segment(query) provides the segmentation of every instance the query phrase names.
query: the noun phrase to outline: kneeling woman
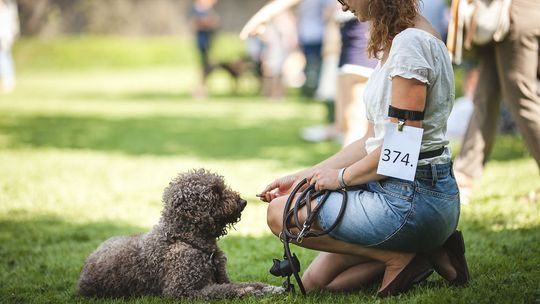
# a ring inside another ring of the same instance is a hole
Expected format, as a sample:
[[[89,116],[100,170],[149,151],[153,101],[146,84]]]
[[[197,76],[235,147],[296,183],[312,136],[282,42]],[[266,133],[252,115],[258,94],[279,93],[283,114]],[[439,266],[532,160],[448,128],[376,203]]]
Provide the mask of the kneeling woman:
[[[418,13],[419,0],[342,0],[343,9],[353,12],[360,21],[371,21],[371,29],[368,53],[380,60],[367,85],[364,98],[370,123],[369,130],[365,136],[314,167],[280,178],[269,184],[261,193],[262,199],[270,203],[268,209],[268,223],[273,233],[277,235],[282,231],[283,210],[288,196],[296,184],[305,178],[319,190],[336,190],[345,185],[363,185],[362,190],[348,190],[348,202],[343,216],[334,230],[328,235],[304,240],[300,246],[322,251],[304,273],[303,280],[306,289],[320,289],[336,291],[355,290],[382,278],[378,296],[383,297],[404,292],[428,276],[433,268],[454,286],[467,283],[468,273],[461,234],[456,229],[460,212],[458,189],[452,171],[451,155],[445,135],[447,119],[454,101],[454,77],[451,62],[446,48],[429,22]],[[376,174],[388,120],[395,122],[406,115],[405,125],[424,129],[420,156],[414,182]],[[314,227],[320,230],[328,228],[335,222],[342,200],[341,194],[334,192],[321,209]],[[411,112],[422,112],[424,117],[408,116]],[[304,222],[306,213],[304,209],[299,221]],[[391,107],[398,111],[388,112]]]

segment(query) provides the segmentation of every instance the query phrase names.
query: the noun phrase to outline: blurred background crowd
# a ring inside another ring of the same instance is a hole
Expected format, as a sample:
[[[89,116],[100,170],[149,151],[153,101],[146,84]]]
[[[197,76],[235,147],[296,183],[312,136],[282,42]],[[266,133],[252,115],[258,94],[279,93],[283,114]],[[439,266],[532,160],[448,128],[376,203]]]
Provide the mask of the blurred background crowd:
[[[255,79],[258,92],[272,101],[283,101],[286,96],[297,96],[304,100],[322,102],[326,109],[325,124],[299,129],[299,134],[304,140],[313,142],[333,140],[345,146],[363,135],[367,126],[362,99],[363,89],[378,61],[366,56],[368,25],[360,23],[352,14],[343,12],[336,0],[285,0],[275,1],[253,0],[193,0],[109,0],[0,0],[0,79],[2,92],[6,94],[16,89],[15,64],[12,57],[12,47],[19,35],[44,38],[79,34],[137,36],[190,35],[199,57],[199,80],[191,93],[193,98],[206,99],[213,91],[207,80],[216,70],[231,77],[231,91],[242,95],[239,85],[246,78]],[[460,65],[456,67],[456,76],[462,85],[448,123],[448,137],[459,141],[465,136],[474,108],[474,94],[478,80],[483,78],[478,69],[479,56],[483,54],[472,49],[460,55]],[[287,4],[263,20],[250,32],[242,54],[226,60],[213,56],[221,51],[215,49],[215,41],[221,34],[238,33],[247,20],[261,7],[277,2]],[[420,11],[440,33],[442,39],[446,42],[451,15],[450,5],[458,0],[427,0],[421,2]],[[499,132],[511,133],[516,132],[515,116],[520,116],[519,109],[513,117],[504,102],[496,117],[490,117]],[[532,152],[539,143],[530,138]]]
[[[217,52],[212,49],[212,42],[219,34],[238,32],[242,26],[262,5],[273,1],[257,0],[244,1],[240,0],[219,1],[215,0],[142,0],[138,1],[124,0],[101,1],[77,0],[0,0],[0,71],[3,93],[11,92],[15,87],[15,69],[11,54],[11,48],[17,36],[55,37],[61,35],[96,34],[131,36],[166,35],[194,35],[201,62],[201,84],[193,90],[193,97],[204,98],[208,95],[207,79],[215,69],[224,71],[232,77],[235,85],[248,74],[258,79],[261,93],[271,100],[281,100],[288,94],[299,92],[302,97],[323,102],[327,108],[327,125],[315,126],[300,131],[301,137],[308,141],[337,140],[345,145],[362,135],[364,128],[361,97],[363,88],[378,61],[367,58],[363,49],[367,44],[368,26],[357,21],[352,14],[343,13],[336,0],[291,0],[289,6],[268,20],[246,43],[245,55],[226,62],[210,57]],[[460,138],[465,132],[467,119],[472,111],[472,97],[478,76],[474,54],[467,54],[462,67],[463,92],[457,102],[449,124],[449,137]],[[450,0],[430,0],[421,2],[421,13],[427,17],[445,40],[450,16]],[[500,132],[512,132],[515,128],[507,109],[502,106]],[[290,88],[301,88],[297,92]]]

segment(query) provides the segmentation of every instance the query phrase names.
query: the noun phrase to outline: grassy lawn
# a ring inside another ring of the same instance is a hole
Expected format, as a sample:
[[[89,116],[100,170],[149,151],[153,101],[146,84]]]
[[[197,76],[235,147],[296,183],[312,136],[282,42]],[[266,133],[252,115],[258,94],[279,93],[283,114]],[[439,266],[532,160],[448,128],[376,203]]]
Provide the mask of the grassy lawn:
[[[273,178],[315,163],[333,153],[339,146],[333,143],[307,144],[298,137],[298,128],[323,122],[324,112],[323,105],[301,101],[293,97],[283,102],[269,102],[249,92],[234,97],[227,89],[229,81],[224,74],[212,78],[214,96],[207,100],[192,100],[189,93],[196,83],[195,57],[185,45],[172,39],[118,41],[112,38],[94,38],[63,39],[52,43],[29,40],[18,44],[19,86],[14,94],[0,97],[0,303],[175,303],[179,301],[154,297],[125,300],[86,300],[75,295],[75,286],[85,257],[103,241],[114,235],[131,234],[149,230],[159,217],[162,190],[177,173],[193,168],[204,167],[219,173],[249,201],[241,221],[220,243],[229,260],[228,271],[233,281],[260,281],[278,285],[282,282],[268,273],[272,258],[282,256],[282,247],[265,226],[265,204],[256,201],[255,195]],[[291,295],[261,299],[246,298],[242,303],[357,303],[361,302],[526,303],[540,303],[540,202],[525,199],[529,191],[540,189],[540,179],[535,162],[528,155],[520,138],[515,136],[498,137],[492,158],[486,168],[485,177],[476,187],[471,204],[463,206],[460,227],[465,235],[472,278],[467,288],[451,289],[436,275],[407,295],[381,301],[374,297],[376,285],[365,291],[349,294],[313,294],[306,298]],[[305,267],[317,253],[293,247]],[[83,45],[94,45],[88,51]]]

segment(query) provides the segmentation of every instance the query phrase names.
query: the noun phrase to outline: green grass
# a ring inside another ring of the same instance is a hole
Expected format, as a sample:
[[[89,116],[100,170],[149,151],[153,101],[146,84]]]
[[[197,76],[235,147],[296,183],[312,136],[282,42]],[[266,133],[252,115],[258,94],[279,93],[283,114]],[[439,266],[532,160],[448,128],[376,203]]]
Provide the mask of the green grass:
[[[194,39],[186,36],[176,37],[162,37],[152,38],[93,36],[69,36],[50,39],[22,39],[14,46],[14,52],[16,59],[19,63],[18,68],[25,70],[29,69],[66,70],[106,67],[123,68],[141,67],[150,65],[173,66],[179,67],[198,63],[198,55],[194,46]],[[221,34],[216,40],[212,49],[211,58],[218,60],[233,60],[240,54],[245,53],[244,44],[233,34]]]
[[[323,122],[324,110],[321,104],[300,102],[292,98],[281,103],[269,102],[250,94],[232,96],[227,89],[228,79],[218,74],[211,84],[216,95],[208,100],[192,100],[189,92],[196,82],[194,63],[178,66],[185,58],[156,61],[151,58],[154,52],[164,52],[176,42],[170,39],[133,41],[125,46],[111,38],[74,38],[53,42],[25,41],[17,47],[35,55],[43,50],[48,60],[34,58],[36,67],[25,60],[24,54],[17,55],[20,71],[18,90],[12,95],[0,97],[0,303],[177,303],[170,299],[147,297],[124,301],[82,299],[75,295],[75,285],[85,257],[109,236],[148,231],[159,218],[162,190],[177,173],[193,168],[206,167],[223,175],[231,187],[238,190],[249,202],[241,222],[219,243],[228,257],[228,271],[234,281],[260,281],[278,285],[282,282],[268,274],[271,259],[282,255],[280,242],[268,232],[265,223],[265,205],[256,201],[255,194],[273,178],[319,161],[339,148],[333,143],[307,144],[298,138],[298,128]],[[361,302],[460,303],[539,303],[540,296],[540,202],[530,202],[523,198],[531,190],[540,188],[540,179],[535,162],[529,157],[519,137],[506,136],[498,139],[484,178],[476,187],[472,204],[463,206],[460,228],[464,231],[472,279],[468,287],[457,289],[446,287],[442,279],[434,275],[424,284],[406,295],[382,301],[374,297],[376,285],[365,291],[351,294],[313,294],[306,298],[291,295],[261,299],[245,299],[242,303],[357,303]],[[84,43],[93,42],[96,52],[110,54],[109,47],[127,58],[125,63],[110,58],[110,67],[86,56]],[[71,50],[81,50],[81,62],[75,57],[56,71],[52,63]],[[293,247],[305,267],[317,253]],[[59,54],[46,53],[53,43]]]

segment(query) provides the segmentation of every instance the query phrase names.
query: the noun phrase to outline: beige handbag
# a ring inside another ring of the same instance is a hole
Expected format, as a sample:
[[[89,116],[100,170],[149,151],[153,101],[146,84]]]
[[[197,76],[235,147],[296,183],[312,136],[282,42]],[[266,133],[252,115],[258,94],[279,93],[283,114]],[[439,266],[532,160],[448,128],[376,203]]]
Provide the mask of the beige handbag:
[[[464,4],[463,10],[465,22],[466,33],[465,42],[465,48],[470,49],[472,45],[484,45],[493,41],[500,42],[506,37],[510,27],[510,8],[512,0],[466,0]]]

